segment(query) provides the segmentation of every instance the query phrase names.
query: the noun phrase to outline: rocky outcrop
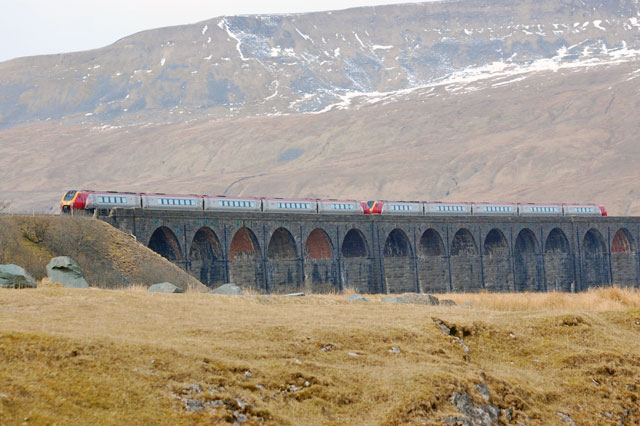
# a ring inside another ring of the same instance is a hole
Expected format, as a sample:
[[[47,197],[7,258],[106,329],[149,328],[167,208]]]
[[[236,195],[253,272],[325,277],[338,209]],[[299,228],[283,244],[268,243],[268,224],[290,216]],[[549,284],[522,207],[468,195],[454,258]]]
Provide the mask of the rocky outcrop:
[[[4,265],[0,265],[0,288],[36,288],[36,282],[33,277],[20,266],[12,264],[8,264]]]
[[[89,286],[85,279],[81,268],[75,260],[67,256],[60,256],[58,257],[52,258],[46,268],[48,278],[69,288],[89,288]]]
[[[184,290],[169,282],[163,282],[161,283],[157,283],[150,286],[147,291],[149,292],[168,293],[184,293]]]
[[[232,284],[225,284],[221,286],[209,291],[209,293],[213,294],[228,295],[240,295],[240,296],[244,295],[244,294],[242,290],[239,286]]]

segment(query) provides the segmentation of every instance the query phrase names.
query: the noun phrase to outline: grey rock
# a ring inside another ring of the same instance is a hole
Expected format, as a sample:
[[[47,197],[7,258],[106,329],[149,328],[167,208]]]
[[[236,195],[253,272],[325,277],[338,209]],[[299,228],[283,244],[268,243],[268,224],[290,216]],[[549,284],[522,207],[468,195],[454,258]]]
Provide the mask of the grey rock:
[[[303,293],[291,293],[289,294],[285,294],[284,297],[302,297],[306,295]]]
[[[75,260],[67,256],[60,256],[58,257],[52,258],[46,268],[48,278],[69,288],[87,288],[89,287],[85,279],[81,268]]]
[[[236,423],[241,424],[245,423],[248,421],[248,417],[245,414],[236,412],[235,411],[234,416],[236,420]]]
[[[381,302],[386,303],[390,303],[403,304],[407,303],[402,297],[394,296],[385,296],[381,298]]]
[[[490,393],[488,387],[484,384],[475,384],[474,387],[483,398],[484,400],[488,402],[490,398]]]
[[[500,410],[498,407],[489,405],[481,405],[474,402],[470,395],[465,392],[460,393],[454,392],[451,401],[458,411],[472,421],[471,423],[462,423],[465,424],[471,424],[479,426],[491,426],[497,423],[499,418]]]
[[[170,293],[184,293],[184,290],[180,288],[169,282],[165,282],[161,283],[157,283],[150,286],[147,291],[149,292]]]
[[[36,288],[37,284],[33,277],[20,266],[12,264],[7,264],[3,265],[0,265],[0,288]]]
[[[370,301],[366,298],[360,295],[356,294],[353,294],[349,296],[348,295],[347,300],[352,301],[359,301],[364,302],[368,302]]]
[[[200,411],[204,409],[204,405],[201,401],[194,399],[183,398],[182,400],[187,411],[192,412]]]
[[[225,284],[216,288],[216,289],[211,290],[208,292],[212,294],[229,295],[237,295],[241,296],[245,294],[243,293],[242,289],[238,286],[233,284],[228,283],[230,284]]]
[[[471,302],[467,301],[467,302],[462,303],[461,307],[464,308],[472,309],[475,308],[475,304],[472,300]]]
[[[567,414],[560,412],[556,412],[556,413],[561,420],[566,423],[570,425],[575,426],[576,424],[571,417]]]
[[[420,304],[432,306],[439,306],[439,300],[435,297],[427,294],[413,293],[404,293],[400,296],[408,303],[415,304]]]
[[[399,347],[397,346],[393,346],[388,352],[390,353],[397,354],[401,353],[401,351]]]
[[[335,346],[331,344],[327,345],[322,348],[321,349],[322,352],[327,352],[331,351],[335,349]]]
[[[448,299],[443,299],[439,301],[440,306],[457,306],[457,305],[454,300]]]

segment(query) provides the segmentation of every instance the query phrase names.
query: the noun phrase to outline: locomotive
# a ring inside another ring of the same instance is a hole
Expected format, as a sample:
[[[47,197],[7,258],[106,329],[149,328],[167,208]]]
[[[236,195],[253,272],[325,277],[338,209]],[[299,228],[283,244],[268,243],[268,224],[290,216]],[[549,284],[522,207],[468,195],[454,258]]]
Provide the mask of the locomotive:
[[[277,212],[288,212],[310,214],[371,215],[400,215],[437,216],[462,215],[485,216],[608,216],[604,206],[595,204],[537,203],[497,203],[402,201],[368,201],[300,198],[232,197],[189,194],[191,195],[81,190],[71,190],[66,192],[61,201],[61,212],[66,213],[81,211],[92,213],[97,209],[128,208],[138,208],[152,210],[208,211],[231,212],[235,211],[268,213]]]

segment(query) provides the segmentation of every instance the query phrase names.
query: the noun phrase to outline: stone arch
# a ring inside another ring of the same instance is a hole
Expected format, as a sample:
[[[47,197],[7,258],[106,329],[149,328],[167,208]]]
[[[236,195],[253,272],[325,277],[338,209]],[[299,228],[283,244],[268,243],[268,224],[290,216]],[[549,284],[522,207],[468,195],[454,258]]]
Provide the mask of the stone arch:
[[[302,283],[300,267],[296,242],[292,234],[286,228],[280,227],[275,230],[272,234],[267,247],[268,271],[268,280],[273,286],[273,291],[278,292],[295,292]]]
[[[357,291],[371,293],[379,292],[382,289],[377,289],[373,284],[372,262],[369,256],[367,241],[365,236],[359,229],[353,228],[346,233],[341,244],[341,262],[343,267],[341,269],[342,281],[346,287],[354,288]]]
[[[312,284],[312,291],[317,292],[331,292],[337,290],[337,273],[333,260],[333,247],[329,236],[322,228],[316,228],[311,231],[306,240],[304,253],[305,269],[305,275],[304,282]]]
[[[513,276],[510,262],[509,251],[507,241],[503,233],[500,229],[494,228],[489,231],[485,238],[483,246],[483,261],[485,288],[489,291],[496,292],[506,292],[512,289]]]
[[[514,250],[514,267],[515,277],[514,275],[515,290],[519,292],[530,291],[544,291],[541,274],[541,266],[538,261],[539,251],[539,247],[537,239],[534,233],[531,229],[525,228],[520,231],[516,239]]]
[[[265,291],[269,290],[266,286],[260,252],[260,247],[257,238],[251,229],[245,227],[241,227],[235,232],[230,245],[228,254],[229,264],[229,281],[241,286],[246,286]]]
[[[434,293],[444,293],[448,291],[448,281],[446,255],[444,243],[439,233],[434,228],[428,228],[422,235],[419,243],[418,252],[419,261],[418,264],[418,270],[422,291]]]
[[[149,241],[148,248],[149,248],[167,259],[171,261],[178,261],[182,260],[182,253],[179,242],[174,232],[167,227],[161,226],[154,231]]]
[[[601,233],[596,228],[591,228],[585,234],[583,240],[583,269],[582,267],[584,289],[591,287],[604,285],[608,284],[608,272],[607,251],[605,241]]]
[[[634,239],[628,229],[623,227],[617,230],[613,238],[611,247],[612,279],[613,283],[622,286],[638,286],[637,257],[637,251]]]
[[[573,260],[569,242],[564,232],[559,228],[553,228],[546,237],[544,248],[545,278],[546,286],[548,291],[558,291],[571,292],[575,287],[575,277],[573,265]]]
[[[395,228],[387,236],[383,250],[384,262],[385,281],[387,290],[391,293],[414,292],[417,290],[411,262],[412,248],[409,240],[405,232],[401,229]]]
[[[461,228],[455,234],[452,240],[450,252],[451,254],[451,276],[453,291],[460,292],[474,292],[482,289],[481,267],[480,258],[475,240],[470,231],[465,228]]]
[[[193,238],[189,252],[189,272],[207,286],[225,282],[225,276],[223,256],[219,240],[215,232],[208,227],[202,227],[196,233]]]

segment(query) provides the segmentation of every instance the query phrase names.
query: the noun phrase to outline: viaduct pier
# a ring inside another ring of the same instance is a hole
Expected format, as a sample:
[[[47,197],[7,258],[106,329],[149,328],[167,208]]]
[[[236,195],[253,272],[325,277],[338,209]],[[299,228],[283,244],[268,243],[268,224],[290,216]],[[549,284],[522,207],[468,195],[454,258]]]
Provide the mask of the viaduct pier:
[[[640,217],[524,217],[335,215],[262,213],[178,212],[135,209],[114,209],[98,213],[98,218],[135,237],[142,243],[179,266],[211,288],[229,282],[267,293],[285,293],[298,291],[333,292],[349,288],[364,293],[426,292],[430,293],[486,291],[490,292],[551,291],[577,292],[596,286],[620,285],[639,287],[640,259],[637,254],[637,243],[640,239]]]

